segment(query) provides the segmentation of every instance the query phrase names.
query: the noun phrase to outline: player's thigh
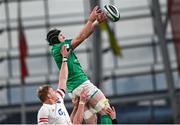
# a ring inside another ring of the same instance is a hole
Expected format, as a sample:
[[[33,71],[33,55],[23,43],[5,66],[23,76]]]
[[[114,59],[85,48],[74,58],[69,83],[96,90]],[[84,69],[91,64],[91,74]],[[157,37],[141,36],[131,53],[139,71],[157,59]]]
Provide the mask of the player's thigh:
[[[91,98],[90,97],[89,104],[93,106],[94,106],[101,100],[105,100],[106,98],[104,94],[103,94],[101,90],[97,90],[99,91]]]
[[[89,102],[89,106],[90,105],[98,112],[103,115],[105,114],[105,109],[108,107],[110,107],[110,105],[107,98],[105,96],[102,92],[102,91],[99,90],[89,101],[88,104]]]
[[[86,82],[88,83],[82,84],[79,86],[74,90],[73,89],[72,95],[74,96],[78,96],[79,97],[82,91],[84,91],[88,92],[88,102],[89,100],[89,99],[93,97],[99,90],[99,89],[90,82]]]

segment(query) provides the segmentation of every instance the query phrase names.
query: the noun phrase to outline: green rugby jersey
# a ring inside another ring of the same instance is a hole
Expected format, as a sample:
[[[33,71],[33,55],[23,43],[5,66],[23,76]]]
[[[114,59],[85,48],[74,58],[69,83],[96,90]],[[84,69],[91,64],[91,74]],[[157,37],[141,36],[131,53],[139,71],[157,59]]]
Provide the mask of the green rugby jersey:
[[[82,69],[82,68],[74,52],[75,51],[72,51],[68,58],[68,63],[67,61],[68,67],[68,73],[69,71],[68,75],[67,88],[68,92],[71,92],[80,85],[87,80],[88,80],[88,77],[87,76]],[[72,39],[69,39],[65,40],[65,41],[58,44],[53,45],[51,49],[51,53],[59,69],[60,69],[62,64],[62,60],[61,49],[63,45],[66,45],[68,49],[72,49],[72,47],[71,43]]]

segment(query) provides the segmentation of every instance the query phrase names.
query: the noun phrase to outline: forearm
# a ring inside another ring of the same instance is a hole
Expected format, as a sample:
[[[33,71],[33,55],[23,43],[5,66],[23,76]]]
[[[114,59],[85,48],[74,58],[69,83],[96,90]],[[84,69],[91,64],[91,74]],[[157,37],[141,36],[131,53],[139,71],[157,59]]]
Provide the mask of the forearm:
[[[70,116],[71,121],[73,124],[73,119],[77,111],[77,108],[79,107],[74,107],[72,112]]]
[[[98,22],[96,21],[92,22],[94,21],[88,20],[86,24],[82,30],[77,37],[73,40],[72,45],[74,50],[79,44],[80,44],[87,38],[92,34],[98,24]]]
[[[95,29],[98,24],[98,23],[99,22],[95,21],[88,20],[85,26],[81,32],[80,31],[79,37],[80,35],[80,40],[84,40],[90,36]]]
[[[84,114],[84,112],[85,104],[79,103],[78,108],[75,115],[74,116],[73,120],[73,124],[81,124],[83,120]]]
[[[65,90],[66,88],[66,84],[68,77],[68,69],[67,62],[62,62],[62,64],[59,74],[59,81],[58,88],[61,89]]]

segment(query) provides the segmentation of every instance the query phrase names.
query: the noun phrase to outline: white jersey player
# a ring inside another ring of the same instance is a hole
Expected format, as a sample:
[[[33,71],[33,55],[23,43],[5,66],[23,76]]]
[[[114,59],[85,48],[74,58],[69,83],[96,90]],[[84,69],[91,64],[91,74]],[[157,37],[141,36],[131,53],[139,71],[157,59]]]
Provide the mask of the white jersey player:
[[[38,96],[40,100],[41,100],[43,104],[38,113],[37,121],[39,125],[48,124],[56,124],[71,125],[72,123],[70,119],[69,115],[64,104],[64,100],[63,100],[65,96],[66,84],[68,76],[67,58],[69,56],[70,52],[71,51],[67,51],[66,47],[64,46],[61,52],[62,56],[63,56],[62,65],[59,75],[59,79],[58,88],[55,92],[49,85],[46,85],[39,87],[38,92]]]
[[[71,125],[71,121],[68,113],[64,104],[64,101],[63,100],[65,95],[63,91],[58,89],[57,92],[58,99],[56,103],[54,104],[46,104],[44,103],[40,109],[38,113],[38,124],[42,124],[46,123],[51,124],[62,124]],[[52,89],[51,87],[50,89]]]

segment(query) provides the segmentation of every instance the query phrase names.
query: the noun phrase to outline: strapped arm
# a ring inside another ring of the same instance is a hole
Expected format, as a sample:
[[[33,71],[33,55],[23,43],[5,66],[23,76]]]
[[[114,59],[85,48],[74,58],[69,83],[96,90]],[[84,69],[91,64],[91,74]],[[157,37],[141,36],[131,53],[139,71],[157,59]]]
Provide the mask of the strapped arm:
[[[66,83],[68,79],[68,64],[67,66],[68,57],[71,51],[67,51],[67,50],[66,46],[63,46],[61,52],[61,53],[63,57],[62,64],[59,74],[59,78],[58,89],[63,90],[65,93],[66,87]]]
[[[62,62],[62,64],[59,74],[59,78],[58,89],[63,90],[65,91],[66,89],[66,84],[68,77],[68,69],[67,62],[63,61],[65,62]]]

